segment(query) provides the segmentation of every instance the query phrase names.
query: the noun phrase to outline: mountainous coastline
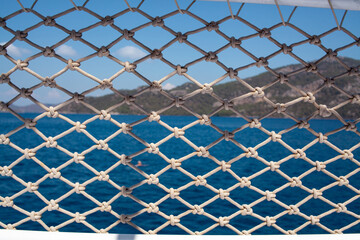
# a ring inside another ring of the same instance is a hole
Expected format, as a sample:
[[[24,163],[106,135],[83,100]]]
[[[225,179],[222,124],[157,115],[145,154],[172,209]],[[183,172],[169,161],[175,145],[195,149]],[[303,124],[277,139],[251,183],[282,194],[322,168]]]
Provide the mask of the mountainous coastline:
[[[233,101],[234,108],[244,115],[251,116],[261,116],[273,110],[272,106],[261,98],[256,98],[252,96],[242,99]],[[136,97],[135,103],[147,111],[156,111],[170,105],[173,101],[165,97],[158,92],[146,92]],[[217,100],[208,94],[201,94],[201,93],[186,100],[184,104],[186,107],[200,114],[207,114],[211,112],[221,105]],[[275,103],[285,103],[302,96],[299,92],[294,90],[285,84],[280,84],[279,82],[264,90],[265,96]],[[303,71],[288,78],[289,83],[306,92],[310,92],[315,90],[325,82],[315,73]],[[249,89],[237,81],[231,81],[229,82],[216,84],[213,88],[213,92],[223,99],[230,99],[240,96],[249,92]],[[324,87],[314,95],[318,104],[324,104],[329,107],[333,107],[350,98],[333,87]],[[351,95],[360,94],[360,78],[354,74],[347,74],[335,80],[333,84],[340,89],[344,90]],[[340,75],[347,71],[338,61],[327,59],[317,65],[317,71],[327,78],[331,78]],[[84,101],[99,109],[105,109],[122,101],[124,99],[115,94],[111,94],[97,97],[86,97]],[[304,118],[308,116],[316,110],[312,103],[300,102],[292,106],[288,107],[287,112],[298,118]],[[174,97],[181,97],[200,88],[190,81],[170,90],[161,90]],[[267,85],[277,79],[271,73],[267,72],[243,80],[254,87]],[[360,117],[360,105],[350,103],[336,110],[345,118],[354,119]],[[60,112],[69,113],[94,113],[82,104],[71,103],[60,110]],[[135,108],[124,103],[123,105],[113,110],[112,114],[143,114]],[[277,72],[281,72],[285,74],[293,72],[298,69],[303,68],[303,65],[295,64],[275,69]],[[348,58],[341,58],[342,62],[360,72],[360,60]],[[34,105],[23,107],[14,106],[13,109],[19,112],[41,112],[42,109]],[[161,114],[168,115],[188,115],[189,113],[180,108],[174,106]],[[118,90],[125,95],[133,95],[146,86],[131,90]],[[223,110],[217,113],[217,116],[235,116],[233,112]],[[276,117],[282,117],[281,113],[273,116]]]

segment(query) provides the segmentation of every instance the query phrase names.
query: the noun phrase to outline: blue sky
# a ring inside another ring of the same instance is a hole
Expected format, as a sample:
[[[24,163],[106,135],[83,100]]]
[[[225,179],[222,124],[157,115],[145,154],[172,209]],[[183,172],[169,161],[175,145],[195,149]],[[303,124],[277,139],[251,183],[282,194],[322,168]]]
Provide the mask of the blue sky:
[[[291,22],[311,35],[322,33],[336,26],[332,13],[330,9],[309,8],[299,7],[293,15]],[[275,5],[267,5],[245,4],[239,15],[259,28],[270,27],[282,21]],[[229,15],[229,10],[226,2],[211,2],[197,1],[190,9],[193,13],[207,21],[217,21]],[[175,37],[159,27],[150,26],[137,32],[134,37],[151,49],[160,48]],[[110,77],[121,69],[120,65],[106,58],[96,58],[81,63],[81,68],[102,80]],[[173,63],[183,65],[193,60],[204,56],[185,44],[176,43],[163,52],[163,56]],[[67,34],[57,28],[42,26],[28,34],[28,39],[43,47],[52,45],[65,38]],[[81,92],[98,84],[75,71],[69,71],[56,79],[58,84],[72,92]],[[150,53],[131,42],[124,39],[110,49],[111,54],[123,61],[132,62]],[[189,68],[188,73],[202,83],[209,83],[226,73],[214,63],[207,62],[201,62]],[[109,26],[101,26],[83,33],[83,38],[98,47],[105,46],[122,35]],[[76,11],[55,20],[56,22],[70,30],[78,30],[98,22],[96,18],[83,11]],[[188,37],[189,42],[201,46],[204,51],[214,51],[227,44],[226,40],[214,32],[205,31]],[[159,60],[147,60],[137,66],[137,70],[151,81],[159,80],[174,70]],[[67,65],[54,58],[47,58],[42,56],[34,60],[30,61],[29,68],[44,77],[53,75]],[[56,53],[67,59],[76,60],[91,54],[95,51],[80,42],[71,40],[55,49]],[[102,16],[112,15],[127,8],[125,1],[111,0],[104,1],[96,0],[90,0],[86,7]],[[165,25],[177,32],[187,32],[204,26],[203,24],[185,14],[178,14],[165,20]],[[258,38],[244,41],[241,45],[257,57],[266,56],[280,49],[265,38]],[[152,17],[161,16],[177,9],[175,3],[169,0],[146,0],[140,8]],[[70,1],[62,0],[39,0],[34,9],[44,16],[50,16],[73,7]],[[230,48],[218,55],[221,62],[230,67],[236,68],[254,61],[239,51]],[[236,20],[230,20],[220,25],[220,30],[229,36],[239,37],[255,33],[255,31]],[[7,21],[7,26],[14,30],[23,30],[38,23],[42,20],[31,13],[23,13]],[[6,49],[13,58],[24,60],[40,51],[22,41],[17,40]],[[131,29],[150,21],[136,12],[130,12],[115,19],[115,25],[123,29]],[[60,103],[70,97],[55,89],[42,87],[34,92],[35,98],[46,103]],[[281,43],[291,44],[305,39],[302,35],[287,27],[281,27],[271,32],[273,37]],[[338,31],[322,39],[322,43],[325,47],[334,49],[354,41],[342,32]],[[131,89],[146,84],[131,74],[126,72],[114,80],[114,86],[119,89]],[[294,48],[293,52],[305,60],[309,62],[326,54],[316,46],[307,45]],[[16,85],[27,88],[40,82],[37,78],[24,71],[17,71],[11,75],[11,79]],[[343,25],[356,36],[360,37],[360,13],[355,11],[349,11]],[[8,1],[0,0],[0,17],[4,17],[20,9],[16,0]],[[269,61],[269,66],[274,68],[297,62],[287,55],[282,54]],[[0,87],[0,101],[8,101],[18,93],[3,83]],[[166,81],[163,85],[169,88],[188,82],[184,77],[176,76]],[[339,55],[360,59],[360,47],[353,47],[339,53]],[[0,56],[0,73],[7,73],[14,65],[3,56]],[[239,77],[246,78],[266,70],[255,67],[239,72]],[[14,38],[12,34],[0,28],[0,46]],[[286,21],[293,8],[281,5],[281,10]],[[97,96],[110,93],[109,90],[98,90],[90,95]],[[186,8],[192,1],[177,0],[181,7]],[[15,105],[24,105],[32,103],[27,100],[22,99],[17,101]],[[233,12],[237,12],[241,3],[231,3]],[[30,7],[33,1],[27,0],[21,0],[25,7]],[[336,10],[337,16],[340,22],[344,10]],[[131,6],[137,6],[140,1],[130,1]],[[73,1],[80,5],[85,1]]]

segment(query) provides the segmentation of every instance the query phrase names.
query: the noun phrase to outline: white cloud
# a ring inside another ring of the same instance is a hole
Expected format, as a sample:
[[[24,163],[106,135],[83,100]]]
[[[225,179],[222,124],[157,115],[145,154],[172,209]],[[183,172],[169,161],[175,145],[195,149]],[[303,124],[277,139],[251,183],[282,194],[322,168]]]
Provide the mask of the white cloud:
[[[134,59],[138,59],[143,57],[147,54],[145,52],[138,48],[133,46],[126,46],[124,47],[119,49],[116,53],[122,57],[127,58]]]
[[[75,49],[70,46],[64,44],[64,45],[59,46],[56,50],[56,53],[63,56],[73,57],[77,55],[77,53]]]
[[[10,45],[6,48],[7,52],[10,56],[16,57],[20,57],[24,54],[32,53],[31,52],[31,51],[27,49],[15,46],[15,45],[12,44]],[[0,45],[4,45],[5,43],[3,42],[1,43],[0,44]]]
[[[166,83],[162,88],[165,90],[170,90],[176,87],[176,86],[170,83]]]

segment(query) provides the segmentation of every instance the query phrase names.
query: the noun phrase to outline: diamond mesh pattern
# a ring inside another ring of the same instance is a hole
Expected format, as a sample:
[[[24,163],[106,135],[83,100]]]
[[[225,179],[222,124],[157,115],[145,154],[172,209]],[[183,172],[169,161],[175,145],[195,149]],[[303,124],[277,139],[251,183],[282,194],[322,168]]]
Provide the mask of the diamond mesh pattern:
[[[360,163],[354,156],[353,151],[359,148],[360,142],[348,149],[342,149],[329,142],[328,137],[341,131],[351,131],[360,136],[356,125],[360,120],[347,121],[338,113],[338,109],[346,105],[360,103],[360,96],[352,94],[336,85],[336,81],[345,76],[355,77],[358,82],[360,74],[358,68],[349,66],[337,54],[343,50],[360,45],[360,39],[343,27],[331,29],[315,36],[310,35],[287,21],[286,26],[302,35],[305,40],[287,45],[277,41],[272,36],[272,31],[285,27],[280,23],[268,28],[260,29],[239,16],[230,16],[216,21],[208,22],[194,14],[189,10],[174,11],[162,16],[154,17],[142,11],[140,6],[125,9],[115,15],[103,17],[87,8],[86,3],[82,6],[77,6],[49,17],[43,16],[33,8],[23,8],[10,15],[0,18],[0,26],[14,36],[9,41],[0,47],[0,53],[14,65],[10,71],[1,74],[1,83],[10,87],[16,91],[17,95],[9,101],[0,103],[0,109],[9,112],[24,123],[8,133],[1,132],[0,143],[19,152],[22,156],[6,165],[1,165],[0,174],[23,185],[22,190],[11,196],[0,196],[1,208],[11,208],[27,216],[16,223],[6,224],[0,222],[0,226],[7,229],[14,229],[29,221],[37,221],[48,231],[57,231],[74,222],[80,223],[95,232],[102,233],[108,232],[118,224],[128,224],[143,234],[155,234],[170,225],[179,227],[189,234],[204,234],[219,226],[228,228],[236,234],[250,234],[265,226],[272,227],[285,234],[295,234],[310,225],[315,225],[330,233],[340,233],[360,223],[359,212],[351,212],[346,206],[360,198],[360,189],[352,185],[351,179],[357,179]],[[100,79],[83,70],[81,64],[93,58],[106,58],[119,65],[120,70],[108,79]],[[136,33],[143,28],[162,28],[172,36],[172,40],[158,49],[152,49],[137,39]],[[68,71],[76,71],[98,85],[80,93],[61,87],[55,80]],[[223,76],[209,83],[202,84],[188,73],[188,69],[200,62],[210,62],[222,68],[224,72]],[[196,51],[202,56],[182,66],[165,58],[161,53],[175,43],[187,45]],[[155,122],[170,131],[169,135],[157,142],[148,142],[133,133],[132,128],[147,121]],[[41,46],[27,39],[29,33],[43,26],[47,28],[56,28],[66,34],[65,38],[51,46]],[[112,46],[121,41],[130,41],[146,52],[146,56],[133,62],[124,62],[112,54]],[[137,71],[137,66],[147,60],[153,61],[159,60],[171,68],[172,72],[158,81],[151,81]],[[56,19],[76,11],[82,11],[97,18],[97,22],[79,30],[73,30],[59,24]],[[207,146],[197,146],[186,137],[186,132],[197,125],[203,125],[220,133],[221,137]],[[107,25],[119,33],[119,37],[106,46],[98,46],[85,40],[82,35],[92,29],[97,29]],[[131,160],[145,152],[158,155],[168,166],[151,175],[137,167]],[[71,40],[84,44],[92,49],[92,54],[77,60],[63,58],[54,49]],[[49,77],[40,75],[32,69],[31,63],[41,56],[57,59],[67,65],[61,71]],[[257,118],[248,116],[236,108],[234,102],[242,100],[253,96],[273,109]],[[142,80],[148,86],[131,95],[125,95],[113,87],[113,82],[125,72]],[[207,52],[187,38],[206,31],[215,33],[228,43],[215,51]],[[174,96],[161,89],[165,82],[176,75],[180,75],[196,85],[197,89],[182,96]],[[98,109],[85,101],[89,94],[100,89],[108,89],[123,100],[105,109]],[[142,176],[143,180],[132,186],[117,185],[108,175],[120,165],[126,165]],[[254,66],[265,69],[272,75],[272,81],[264,86],[253,86],[238,76],[240,71]],[[33,93],[37,89],[44,86],[56,89],[69,96],[68,100],[58,105],[49,107],[37,100]],[[222,129],[213,123],[211,117],[223,110],[230,111],[248,122],[231,132]],[[179,108],[196,117],[197,120],[181,128],[169,125],[161,119],[161,114],[171,108]],[[118,153],[109,146],[108,142],[120,135],[126,134],[143,145],[142,150],[126,155]],[[241,45],[243,41],[261,37],[277,45],[277,50],[267,56],[257,57]],[[57,142],[74,131],[91,139],[92,146],[81,152],[72,152],[62,146]],[[236,81],[248,92],[230,99],[224,99],[213,91],[213,87],[228,77]],[[42,176],[27,183],[12,170],[23,161],[32,161],[42,167],[47,173]],[[69,123],[71,127],[65,131],[54,136],[46,136],[37,127],[37,122],[44,118],[59,118]],[[196,156],[210,159],[218,166],[204,175],[194,175],[181,166],[184,162]],[[87,192],[87,185],[98,181],[105,181],[117,189],[118,193],[108,201],[100,201]],[[190,32],[182,33],[173,30],[166,25],[166,20],[175,16],[183,16],[181,13],[199,22],[203,26]],[[323,82],[316,90],[306,92],[291,83],[288,78],[304,72],[313,73]],[[294,149],[282,139],[282,135],[290,133],[295,129],[305,129],[316,138],[301,149]],[[37,157],[37,152],[44,148],[53,148],[64,153],[69,160],[57,168],[50,168]],[[46,179],[56,179],[72,189],[58,198],[50,199],[43,196],[38,190]],[[203,187],[213,192],[215,196],[207,201],[194,206],[181,197],[181,192],[190,187]],[[278,54],[286,54],[300,63],[302,67],[286,74],[270,68],[268,62]],[[192,149],[192,153],[177,159],[162,153],[160,146],[172,138],[177,138]],[[195,112],[184,104],[193,97],[209,95],[218,102],[216,109],[207,114]],[[12,143],[12,135],[25,128],[30,129],[44,141],[36,147],[23,148]],[[87,155],[96,150],[106,151],[119,160],[107,169],[96,170],[86,159]],[[211,155],[212,148],[222,141],[228,141],[238,146],[242,153],[229,161],[224,161]],[[246,55],[252,59],[251,63],[234,69],[228,67],[220,61],[218,55],[227,49]],[[160,109],[156,106],[150,111],[145,109],[137,103],[137,97],[148,92],[157,92],[172,103]],[[32,119],[26,119],[12,108],[13,103],[21,98],[26,98],[43,109],[43,113]],[[276,84],[286,85],[301,96],[286,102],[277,102],[266,96],[266,90]],[[73,194],[80,194],[97,206],[85,212],[68,212],[62,202]],[[246,147],[240,142],[234,139],[234,135],[248,128],[257,129],[267,136],[265,141],[251,147]],[[111,112],[121,105],[127,105],[147,116],[132,123],[119,122],[112,117]],[[272,161],[258,154],[258,150],[271,142],[276,142],[289,150],[290,154],[279,161]],[[252,180],[265,173],[277,174],[287,182],[272,191],[253,186]],[[315,131],[309,123],[310,119],[330,116],[338,119],[343,126],[331,132],[323,133]],[[262,120],[275,114],[279,114],[294,121],[294,125],[279,132],[270,131],[262,126]],[[292,52],[293,47],[307,44],[315,45],[324,52],[324,56],[313,62],[307,62]],[[327,87],[335,89],[343,94],[345,100],[331,107],[317,103],[316,93]],[[22,61],[8,54],[7,48],[16,41],[23,41],[39,51],[36,54]],[[83,122],[73,121],[71,116],[62,114],[61,110],[68,105],[74,103],[84,106],[96,114]],[[262,164],[263,169],[247,176],[238,176],[231,165],[246,158],[252,158]],[[80,164],[94,174],[86,182],[73,182],[62,175],[62,169]],[[187,176],[192,180],[177,188],[165,187],[158,178],[169,170],[176,170]],[[322,44],[322,38],[339,30],[354,40],[349,44],[333,50],[325,48]],[[337,152],[337,156],[326,161],[320,162],[309,158],[305,151],[317,144],[326,145]],[[136,12],[147,19],[146,23],[131,29],[122,29],[115,24],[114,19],[131,12]],[[118,129],[114,133],[101,139],[89,133],[87,126],[97,120],[104,120],[112,123]],[[155,202],[150,202],[145,198],[139,199],[132,194],[134,190],[146,184],[154,185],[167,194]],[[220,26],[228,21],[240,21],[256,33],[236,38],[221,31]],[[321,223],[321,219],[334,213],[341,213],[353,216],[356,220],[339,229],[331,229]],[[153,230],[145,229],[133,223],[132,219],[145,213],[155,213],[166,221]],[[28,211],[14,204],[14,200],[27,193],[35,196],[47,205],[39,211]],[[311,189],[302,183],[302,179],[316,171],[321,172],[333,179],[330,184],[319,189]],[[38,23],[24,30],[11,29],[6,23],[21,14],[34,14],[40,19]],[[355,196],[341,203],[333,202],[323,196],[323,192],[340,185],[354,192]],[[235,206],[237,210],[228,216],[216,217],[203,209],[219,199]],[[281,170],[281,166],[292,159],[301,159],[313,167],[297,176],[290,176]],[[192,214],[202,215],[212,223],[210,227],[193,231],[181,224],[181,219]],[[107,212],[117,219],[113,224],[103,229],[98,229],[87,221],[87,216],[97,212]],[[122,196],[143,206],[140,211],[129,214],[114,211],[111,204]],[[231,174],[237,183],[225,189],[212,187],[206,179],[222,172]],[[276,198],[282,191],[300,188],[308,195],[294,205],[288,205]],[[318,70],[318,65],[328,59],[336,60],[343,68],[342,74],[335,76],[323,76]],[[356,166],[352,171],[343,176],[338,176],[327,170],[327,164],[348,159]],[[246,188],[257,193],[261,196],[249,204],[240,204],[232,198],[232,192],[240,188]],[[298,209],[312,199],[320,200],[331,209],[320,214],[305,214]],[[288,108],[306,101],[314,106],[314,112],[305,119],[299,119],[288,112]],[[11,76],[20,71],[24,71],[39,79],[38,84],[28,88],[14,83]],[[304,219],[305,223],[295,229],[288,230],[277,225],[277,220],[286,215],[296,215]],[[42,215],[48,211],[58,211],[68,216],[68,220],[56,226],[49,226],[42,221]],[[189,209],[177,215],[167,215],[162,209],[162,203],[168,199],[174,199]],[[253,208],[266,201],[276,204],[283,209],[280,213],[270,216],[260,216]],[[242,215],[256,219],[261,223],[250,229],[238,229],[232,225],[233,219]]]

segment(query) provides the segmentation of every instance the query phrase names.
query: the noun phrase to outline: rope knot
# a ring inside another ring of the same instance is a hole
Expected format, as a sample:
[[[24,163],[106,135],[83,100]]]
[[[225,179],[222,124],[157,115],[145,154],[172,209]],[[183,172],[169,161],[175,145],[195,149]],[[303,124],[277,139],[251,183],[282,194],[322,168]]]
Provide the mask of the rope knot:
[[[202,88],[201,91],[202,94],[211,94],[213,92],[213,88],[207,83],[205,83]]]
[[[228,110],[234,106],[234,104],[230,99],[230,101],[226,99],[224,99],[223,102],[223,106],[225,110]]]
[[[286,111],[286,107],[285,104],[281,103],[276,103],[275,107],[275,111],[279,114]]]
[[[276,196],[276,194],[267,190],[265,192],[265,196],[267,201],[272,201]]]
[[[29,63],[28,65],[28,62],[24,62],[20,60],[17,60],[16,63],[17,68],[20,70],[24,70],[24,68],[28,67]]]
[[[207,32],[208,30],[209,32],[214,30],[218,30],[219,28],[219,27],[218,23],[217,23],[213,21],[210,22],[210,23],[206,25]]]
[[[224,132],[224,137],[225,141],[230,141],[234,136],[234,134],[233,133],[226,130]]]
[[[324,83],[326,86],[327,87],[332,87],[334,85],[335,81],[333,78],[326,78],[324,82]]]
[[[120,163],[123,165],[126,165],[132,161],[132,159],[124,154],[122,154],[120,159]]]
[[[47,16],[44,20],[45,21],[43,21],[45,26],[55,26],[56,25],[56,21],[51,17]]]
[[[27,188],[26,189],[28,192],[32,192],[37,191],[38,187],[39,186],[34,183],[30,182],[27,183]]]
[[[136,64],[130,63],[127,61],[126,60],[125,64],[124,68],[125,66],[125,71],[128,72],[134,72],[134,71],[136,68],[137,67]]]
[[[353,154],[350,150],[343,150],[343,154],[341,155],[343,155],[342,159],[345,159],[343,160],[348,159],[353,160],[354,155]]]
[[[338,55],[337,51],[333,51],[332,49],[328,49],[327,54],[330,59],[333,59]]]
[[[222,227],[226,226],[230,222],[228,217],[219,217],[219,225]]]
[[[25,119],[24,124],[27,129],[30,129],[36,126],[36,122],[31,119]]]
[[[56,148],[57,146],[57,142],[52,138],[54,137],[49,137],[48,136],[47,141],[45,146],[48,148]]]
[[[344,176],[340,176],[338,182],[340,183],[337,185],[341,186],[350,184],[349,183],[349,180],[345,177]]]
[[[337,205],[337,211],[335,212],[339,213],[342,212],[346,212],[347,210],[347,208],[345,204],[341,203],[340,203],[338,204]]]
[[[332,109],[327,108],[327,106],[322,104],[320,105],[319,106],[318,111],[320,116],[323,117],[330,117],[332,113],[331,110]]]
[[[150,87],[150,91],[153,92],[158,92],[162,90],[162,87],[160,83],[158,82],[160,81],[153,81]]]
[[[170,188],[169,191],[170,189],[169,195],[170,193],[170,198],[173,199],[174,199],[180,195],[180,192],[179,191],[174,189],[175,188]]]
[[[130,31],[126,29],[124,29],[123,32],[123,37],[127,40],[131,40],[135,34],[135,33]]]
[[[103,90],[105,89],[114,87],[113,86],[113,85],[111,81],[107,79],[103,79],[105,80],[102,80],[99,87],[101,87],[99,88]]]
[[[84,100],[85,96],[80,94],[76,92],[73,94],[73,98],[75,102],[75,103],[79,103],[79,102]]]
[[[25,88],[21,88],[20,91],[20,96],[24,98],[26,98],[30,97],[33,92],[34,91],[32,91],[29,89]]]
[[[231,37],[230,40],[230,45],[232,48],[236,48],[241,45],[242,41],[239,39],[234,38],[236,37]]]
[[[4,46],[0,45],[0,55],[6,55],[7,54],[7,50]]]
[[[300,212],[298,207],[294,205],[290,205],[289,208],[289,215],[291,215],[295,214],[296,215]]]
[[[159,183],[159,179],[155,176],[157,175],[151,174],[150,173],[148,180],[147,178],[147,182],[150,186],[150,184],[158,184]]]
[[[300,158],[303,159],[307,156],[306,155],[304,151],[300,149],[296,149],[294,154],[294,158],[296,159]]]
[[[203,124],[207,125],[211,125],[211,120],[207,115],[203,114],[201,119],[199,119],[200,126],[201,125],[205,125]]]
[[[103,140],[99,140],[97,145],[97,149],[102,150],[107,150],[108,148],[108,144]]]
[[[320,197],[321,195],[322,197],[322,192],[321,191],[314,188],[313,187],[312,192],[313,198],[316,199]]]
[[[135,97],[130,95],[126,95],[124,99],[125,103],[128,105],[132,104],[132,102],[133,102],[137,99]]]
[[[161,51],[157,49],[154,49],[151,54],[151,56],[150,54],[151,59],[161,59],[162,57],[163,56]]]
[[[320,222],[320,219],[317,217],[312,215],[311,214],[310,218],[309,222],[310,221],[312,225],[314,225]]]
[[[239,180],[240,185],[239,185],[241,188],[248,187],[251,185],[251,181],[246,177],[242,177],[240,181]]]
[[[176,217],[172,215],[168,216],[170,217],[169,221],[172,226],[174,226],[178,224],[179,222],[180,224],[180,218],[178,217]]]
[[[21,41],[25,40],[25,39],[28,35],[28,33],[27,32],[19,31],[19,30],[15,32],[15,35],[16,39]]]
[[[80,65],[80,63],[76,62],[71,59],[68,60],[68,65],[67,65],[70,70],[72,71],[76,70],[76,67],[77,69]]]
[[[0,79],[0,84],[10,83],[8,82],[10,82],[10,78],[4,74],[1,74]]]
[[[247,147],[246,155],[244,155],[248,158],[253,157],[251,158],[256,158],[258,157],[258,153],[254,148],[250,147],[248,149]]]
[[[175,100],[175,106],[178,108],[186,102],[180,97],[176,97]]]
[[[75,41],[77,41],[81,39],[82,35],[82,33],[80,32],[78,32],[74,30],[72,30],[70,34],[71,39]]]
[[[252,128],[260,128],[261,126],[261,124],[258,119],[251,119],[253,120],[249,123],[249,127]]]
[[[342,231],[341,231],[337,229],[335,229],[334,232],[334,234],[343,234]],[[358,44],[358,46],[359,46],[359,45]]]
[[[360,96],[358,93],[357,95],[353,95],[353,98],[351,98],[351,103],[354,104],[360,104]]]
[[[174,169],[175,169],[181,166],[181,162],[180,162],[177,160],[173,158],[170,159],[171,168]]]
[[[84,191],[85,191],[85,186],[81,184],[78,182],[76,182],[74,188],[76,193],[79,194]]]
[[[24,148],[24,155],[26,159],[30,159],[35,156],[35,152],[34,152],[30,149],[26,148],[25,150]]]
[[[122,133],[127,134],[132,130],[132,128],[129,124],[123,123],[120,124],[120,125],[122,132]]]
[[[281,139],[282,136],[279,134],[275,133],[275,131],[271,131],[271,140],[274,142],[276,142]]]
[[[255,87],[253,92],[252,92],[254,97],[258,97],[259,98],[264,97],[265,94],[264,93],[262,89],[263,88],[258,87]]]
[[[204,209],[198,205],[194,205],[192,209],[193,210],[192,213],[195,214],[202,215],[204,213]]]
[[[177,64],[176,69],[178,75],[182,75],[187,72],[188,68],[187,70],[187,67],[183,67],[179,65],[178,66]]]
[[[326,168],[326,164],[324,162],[316,161],[315,163],[315,167],[317,171],[321,171],[321,170]]]
[[[0,205],[4,207],[12,207],[14,205],[13,200],[9,197],[4,197],[3,201]]]
[[[155,121],[159,121],[160,119],[160,115],[159,115],[155,112],[153,110],[149,116],[148,121],[150,122]]]
[[[288,54],[289,53],[293,51],[291,50],[293,50],[291,46],[287,46],[286,44],[282,44],[282,51],[284,54]]]
[[[44,79],[44,86],[47,87],[53,88],[56,87],[56,81],[54,79],[47,77]]]
[[[86,219],[86,217],[82,214],[81,214],[78,212],[76,212],[74,217],[76,222],[79,223],[81,223],[85,221]]]
[[[307,92],[303,99],[304,101],[305,102],[314,103],[316,99],[315,98],[313,94],[311,92]]]
[[[59,204],[56,204],[58,203],[54,200],[52,198],[49,202],[47,210],[49,211],[58,210],[59,208]]]
[[[313,45],[317,45],[317,46],[321,45],[321,40],[319,36],[315,35],[314,35],[308,40],[310,40],[309,43]]]
[[[210,51],[205,57],[205,61],[208,62],[216,62],[218,60],[218,56],[213,52]]]
[[[102,202],[102,204],[100,208],[100,211],[103,212],[111,212],[112,208],[110,204],[107,202]]]
[[[184,135],[185,134],[184,130],[180,129],[176,127],[173,128],[174,133],[174,137],[177,138],[178,138]]]
[[[201,147],[198,148],[197,152],[197,156],[202,157],[207,157],[209,156],[209,152],[206,148],[201,146]]]
[[[306,67],[306,72],[317,72],[317,66],[313,63],[309,63]]]
[[[298,128],[300,129],[304,129],[302,128],[308,129],[310,126],[311,125],[307,122],[302,120],[302,122],[301,120],[298,124]]]
[[[10,139],[3,134],[1,134],[0,137],[0,144],[7,145],[10,143]]]
[[[246,215],[251,215],[253,212],[253,210],[249,205],[245,204],[241,206],[241,215],[245,216]]]
[[[30,211],[30,216],[29,216],[32,221],[36,221],[41,219],[41,214],[37,212],[33,211],[31,213]]]
[[[0,27],[5,27],[6,25],[6,20],[2,18],[0,18]]]
[[[267,28],[263,28],[259,33],[259,37],[261,38],[265,38],[263,37],[267,38],[271,37],[271,33],[269,29]]]
[[[205,186],[207,184],[207,180],[201,176],[199,175],[198,175],[195,180],[195,186]]]
[[[348,122],[345,128],[346,131],[353,131],[353,132],[357,131],[357,127],[355,123],[353,122]]]
[[[177,32],[176,38],[179,43],[184,43],[187,39],[187,35],[185,34],[180,33],[182,32]]]
[[[291,180],[290,185],[292,187],[298,187],[302,185],[302,181],[297,177],[293,177]]]
[[[0,174],[3,176],[11,177],[13,175],[13,171],[7,166],[3,166],[5,167],[0,167]]]
[[[78,164],[79,163],[85,159],[85,156],[81,155],[83,154],[78,154],[76,151],[73,155],[74,162]]]
[[[98,180],[101,181],[108,181],[109,180],[109,176],[106,172],[102,171],[100,171],[98,175]]]
[[[79,123],[81,122],[76,122],[75,127],[76,130],[79,134],[82,130],[86,129],[86,125]]]
[[[321,144],[325,142],[323,141],[327,141],[328,137],[323,135],[323,133],[319,133],[318,140],[319,138],[319,143],[321,143]]]
[[[270,169],[271,171],[275,171],[280,168],[280,164],[277,162],[270,161],[269,164]]]
[[[259,67],[264,67],[268,66],[268,62],[264,57],[260,57],[256,63],[256,66]]]
[[[110,53],[108,49],[104,46],[103,46],[100,48],[99,49],[97,53],[97,56],[100,57],[106,57],[110,55]]]
[[[158,213],[159,211],[159,207],[153,203],[149,203],[148,205],[147,212],[150,213]]]
[[[284,73],[279,73],[278,80],[279,78],[280,84],[284,84],[284,83],[288,82],[288,78],[287,75],[283,74]]]
[[[238,72],[232,68],[229,68],[228,70],[228,74],[230,79],[234,79],[238,74]]]
[[[108,16],[104,17],[101,21],[101,25],[103,26],[112,25],[114,23],[114,19],[110,16]]]
[[[265,218],[265,222],[268,227],[269,227],[275,224],[276,223],[276,219],[273,217],[266,216]]]
[[[227,197],[229,197],[230,193],[228,192],[230,191],[224,190],[220,188],[219,191],[219,198],[223,200]]]
[[[129,188],[125,186],[122,186],[121,188],[121,192],[122,196],[127,197],[132,193],[132,189]]]
[[[111,114],[110,114],[106,111],[105,110],[101,110],[100,112],[99,119],[102,120],[110,120],[111,118]]]
[[[162,27],[164,26],[164,22],[162,18],[158,16],[156,17],[152,20],[152,26],[156,27],[159,26],[157,27]]]
[[[16,228],[11,224],[7,224],[6,227],[6,229],[11,230],[15,230]]]
[[[43,56],[48,57],[54,57],[55,55],[55,51],[50,47],[45,47],[44,51],[43,52]]]
[[[131,219],[128,215],[122,214],[121,214],[119,219],[122,224],[125,224],[131,221]]]

